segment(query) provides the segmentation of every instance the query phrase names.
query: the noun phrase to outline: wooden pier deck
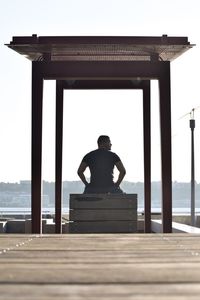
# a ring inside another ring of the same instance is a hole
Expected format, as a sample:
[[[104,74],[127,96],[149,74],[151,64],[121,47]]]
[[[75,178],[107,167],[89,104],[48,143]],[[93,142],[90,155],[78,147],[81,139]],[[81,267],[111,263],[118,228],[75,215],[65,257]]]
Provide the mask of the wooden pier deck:
[[[0,239],[0,299],[8,300],[13,299],[29,300],[38,299],[42,300],[51,299],[94,299],[135,299],[139,300],[168,299],[172,300],[187,299],[200,299],[200,235],[196,234],[78,234],[52,235],[21,235],[1,234]]]

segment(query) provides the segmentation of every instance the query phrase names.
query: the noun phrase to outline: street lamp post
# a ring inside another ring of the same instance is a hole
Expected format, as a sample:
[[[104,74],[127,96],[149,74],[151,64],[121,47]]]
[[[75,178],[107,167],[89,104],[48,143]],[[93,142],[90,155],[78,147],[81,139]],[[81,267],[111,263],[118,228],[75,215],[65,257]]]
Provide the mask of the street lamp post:
[[[195,190],[195,162],[194,145],[194,135],[195,123],[194,114],[194,110],[193,108],[190,114],[190,118],[191,117],[189,122],[191,131],[191,226],[195,226]]]

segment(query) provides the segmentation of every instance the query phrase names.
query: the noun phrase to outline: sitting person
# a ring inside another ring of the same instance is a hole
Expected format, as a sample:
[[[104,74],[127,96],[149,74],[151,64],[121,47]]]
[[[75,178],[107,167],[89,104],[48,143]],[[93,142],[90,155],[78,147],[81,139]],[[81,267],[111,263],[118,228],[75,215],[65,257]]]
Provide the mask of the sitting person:
[[[98,149],[94,150],[95,151],[90,152],[84,156],[80,165],[78,169],[78,174],[80,178],[85,185],[84,193],[122,193],[124,192],[120,189],[120,185],[126,173],[126,171],[118,155],[110,151],[112,145],[109,137],[105,135],[101,135],[97,141],[98,145]],[[85,177],[84,172],[88,166],[89,167],[91,176],[89,184]],[[113,171],[115,165],[119,172],[118,178],[116,182],[113,181]]]

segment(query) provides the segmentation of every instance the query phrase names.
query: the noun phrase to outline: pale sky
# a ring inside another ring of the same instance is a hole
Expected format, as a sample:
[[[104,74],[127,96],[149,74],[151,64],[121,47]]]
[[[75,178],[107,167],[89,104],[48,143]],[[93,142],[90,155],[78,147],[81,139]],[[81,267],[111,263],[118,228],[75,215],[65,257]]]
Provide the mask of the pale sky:
[[[15,182],[31,178],[31,62],[24,57],[3,45],[11,41],[13,36],[29,36],[33,34],[40,36],[58,35],[63,36],[105,35],[116,36],[160,36],[164,34],[171,36],[187,36],[191,44],[197,45],[171,63],[172,124],[172,130],[173,180],[190,182],[190,140],[189,115],[179,121],[181,116],[191,111],[192,108],[200,106],[199,85],[199,74],[200,66],[199,53],[200,37],[199,33],[200,23],[200,7],[199,0],[169,0],[168,2],[160,0],[97,0],[59,0],[55,1],[49,0],[0,0],[0,26],[1,30],[0,41],[0,137],[1,141],[0,170],[0,182]],[[142,105],[142,91],[66,91],[64,105],[64,136],[63,159],[63,180],[78,180],[76,172],[82,158],[87,152],[96,148],[96,140],[101,133],[110,135],[113,146],[112,150],[120,156],[127,170],[125,180],[134,181],[143,181]],[[55,111],[55,81],[45,81],[44,90],[43,166],[43,180],[54,181],[54,171]],[[159,114],[158,105],[158,89],[156,81],[152,81],[152,180],[160,180]],[[195,112],[196,121],[195,138],[196,180],[200,183],[200,109]]]

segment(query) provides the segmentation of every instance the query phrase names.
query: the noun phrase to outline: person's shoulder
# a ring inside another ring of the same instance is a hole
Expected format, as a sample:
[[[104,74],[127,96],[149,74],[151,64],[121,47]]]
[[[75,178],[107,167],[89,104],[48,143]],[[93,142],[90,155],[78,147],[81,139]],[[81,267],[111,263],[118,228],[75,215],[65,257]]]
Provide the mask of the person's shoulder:
[[[98,152],[98,149],[96,149],[91,151],[87,154],[91,154],[90,155],[94,154]]]
[[[97,150],[93,150],[89,152],[85,155],[85,157],[88,156],[86,157],[93,155],[97,152]]]
[[[111,151],[108,152],[112,154],[110,155],[117,155],[118,156],[115,152]]]
[[[117,156],[119,155],[114,152],[110,151],[111,154],[114,158],[116,162],[121,160],[119,156]]]

